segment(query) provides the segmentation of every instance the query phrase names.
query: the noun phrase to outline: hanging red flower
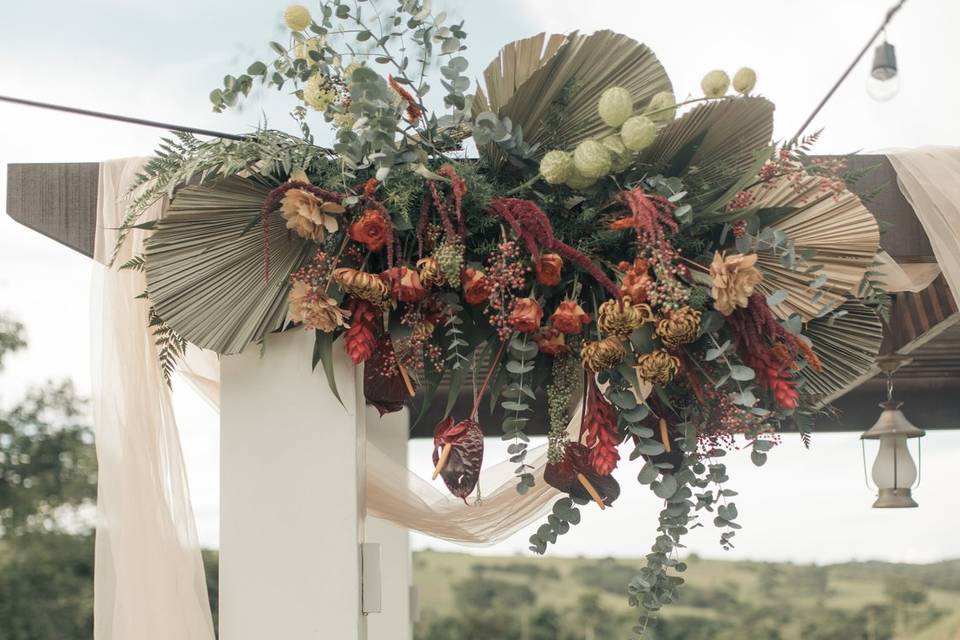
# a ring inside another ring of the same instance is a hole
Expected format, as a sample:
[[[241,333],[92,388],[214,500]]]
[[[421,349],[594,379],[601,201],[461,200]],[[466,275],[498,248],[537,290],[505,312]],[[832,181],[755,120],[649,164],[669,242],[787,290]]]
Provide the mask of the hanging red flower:
[[[610,505],[618,498],[620,491],[619,483],[610,475],[602,476],[594,471],[590,462],[590,450],[582,444],[570,441],[565,447],[563,459],[558,463],[549,463],[545,466],[544,479],[547,484],[575,498],[595,501],[602,510]]]
[[[368,404],[375,406],[381,415],[398,411],[403,408],[405,398],[411,393],[402,372],[389,334],[384,332],[378,341],[372,355],[366,362],[364,369],[364,396]]]
[[[345,307],[351,312],[350,319],[350,326],[344,334],[345,348],[354,363],[359,364],[370,358],[375,350],[381,330],[381,313],[370,303],[364,300],[350,297]]]
[[[581,427],[582,439],[585,445],[590,448],[590,464],[594,471],[601,476],[609,475],[616,467],[619,460],[618,443],[617,414],[613,407],[605,398],[596,383],[595,379],[592,375],[588,384],[586,408],[583,415]]]
[[[469,419],[454,423],[453,417],[447,417],[436,426],[434,433],[434,446],[432,458],[435,469],[434,478],[438,475],[442,478],[449,491],[466,502],[466,498],[473,492],[477,484],[482,463],[484,443],[482,430],[475,420]]]

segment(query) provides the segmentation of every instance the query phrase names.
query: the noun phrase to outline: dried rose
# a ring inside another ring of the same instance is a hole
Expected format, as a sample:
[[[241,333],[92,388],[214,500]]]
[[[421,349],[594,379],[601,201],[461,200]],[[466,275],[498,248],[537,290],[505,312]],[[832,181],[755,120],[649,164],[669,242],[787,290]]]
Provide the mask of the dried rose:
[[[415,302],[423,299],[427,294],[426,290],[422,285],[418,273],[413,269],[401,266],[402,267],[395,267],[384,272],[382,277],[392,289],[393,294],[395,298],[403,302]]]
[[[553,356],[570,352],[571,348],[566,342],[565,334],[553,327],[549,327],[534,336],[534,338],[539,348],[540,352]]]
[[[591,323],[591,318],[574,300],[565,300],[559,304],[557,308],[551,316],[551,326],[557,330],[565,334],[570,335],[580,334],[583,326]]]
[[[624,295],[630,297],[633,303],[644,303],[648,300],[649,288],[653,283],[653,279],[649,272],[649,263],[645,260],[637,258],[632,265],[624,261],[619,263],[618,267],[624,274],[621,284],[621,290]]]
[[[378,209],[368,209],[349,227],[349,235],[352,240],[364,244],[368,250],[375,252],[381,250],[385,247],[390,235],[390,223]]]
[[[539,283],[545,285],[554,286],[560,283],[563,260],[557,253],[542,254],[535,265],[536,278]]]
[[[483,303],[489,298],[491,290],[490,283],[482,271],[467,267],[463,272],[462,279],[464,291],[465,299],[467,303],[475,305]]]
[[[526,333],[533,333],[539,330],[543,314],[542,307],[532,298],[518,298],[514,303],[510,314],[508,320],[509,325],[518,331]]]

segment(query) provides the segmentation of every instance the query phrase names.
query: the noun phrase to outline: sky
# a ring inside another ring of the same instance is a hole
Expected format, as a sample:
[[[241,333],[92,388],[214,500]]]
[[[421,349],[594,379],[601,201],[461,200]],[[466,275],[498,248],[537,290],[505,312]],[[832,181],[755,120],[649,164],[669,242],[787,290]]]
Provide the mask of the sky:
[[[212,114],[206,97],[226,73],[240,73],[251,60],[268,56],[267,41],[283,37],[280,16],[285,3],[260,0],[167,0],[161,3],[138,0],[48,0],[40,4],[0,0],[0,94],[4,94],[229,131],[246,132],[264,116],[273,127],[293,130],[280,95],[256,96],[240,113]],[[700,77],[709,70],[752,66],[759,75],[757,91],[776,102],[775,137],[789,138],[877,26],[888,3],[869,0],[754,0],[650,2],[646,0],[496,0],[461,2],[435,0],[435,4],[467,22],[469,73],[476,78],[504,43],[537,33],[616,29],[649,45],[665,66],[679,98],[697,93]],[[950,462],[960,453],[960,431],[933,432],[923,440],[923,482],[915,494],[922,507],[914,510],[872,510],[872,495],[865,485],[857,434],[819,434],[810,452],[788,437],[761,470],[753,467],[745,454],[733,454],[727,459],[743,526],[734,551],[724,553],[717,543],[719,533],[708,527],[691,534],[688,548],[703,556],[825,562],[859,559],[927,561],[960,556],[960,521]],[[903,88],[892,102],[876,103],[865,94],[869,54],[816,119],[812,129],[825,128],[816,152],[833,153],[938,145],[960,145],[960,86],[954,82],[960,44],[953,31],[960,20],[960,3],[944,0],[909,0],[887,33],[896,47]],[[31,348],[11,358],[0,378],[0,403],[9,404],[30,386],[48,379],[72,378],[83,393],[89,390],[89,305],[91,266],[86,259],[21,227],[0,215],[0,310],[26,323]],[[151,153],[161,131],[0,104],[0,171],[5,176],[7,162],[92,161]],[[624,493],[613,510],[585,510],[584,520],[550,552],[562,555],[639,556],[648,550],[659,504],[634,478],[635,469],[619,471]],[[218,533],[218,418],[205,403],[182,389],[175,400],[201,542],[215,547]],[[494,547],[475,551],[504,554],[525,553],[528,530]],[[413,441],[409,453],[411,469],[427,474],[429,442]],[[414,548],[457,548],[415,534]],[[490,440],[487,460],[498,461],[505,456],[501,443]],[[5,179],[0,181],[0,203],[5,203]]]

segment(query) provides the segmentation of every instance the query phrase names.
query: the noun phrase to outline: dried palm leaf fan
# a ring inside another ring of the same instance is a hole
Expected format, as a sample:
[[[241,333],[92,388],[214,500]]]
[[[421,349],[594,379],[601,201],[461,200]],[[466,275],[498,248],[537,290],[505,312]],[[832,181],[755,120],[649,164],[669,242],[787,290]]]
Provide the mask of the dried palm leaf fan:
[[[768,295],[781,288],[789,294],[786,300],[772,309],[781,319],[797,312],[806,322],[821,315],[825,308],[837,308],[849,296],[855,294],[866,272],[872,265],[879,247],[879,228],[875,219],[856,195],[847,190],[825,193],[820,187],[820,178],[802,173],[785,175],[753,189],[754,198],[750,206],[758,208],[761,221],[793,242],[798,256],[808,252],[812,256],[796,261],[792,268],[783,266],[780,257],[768,250],[760,250],[757,265],[765,277],[760,287]],[[810,287],[818,278],[823,281],[820,287]]]
[[[801,372],[806,383],[804,390],[817,396],[817,406],[824,406],[857,385],[870,375],[880,349],[883,335],[882,323],[873,309],[857,301],[848,301],[839,308],[837,313],[827,317],[814,319],[807,324],[804,333],[811,341],[813,349],[822,362],[822,373],[807,367]]]
[[[478,90],[474,100],[474,111],[492,111],[502,118],[509,117],[515,126],[521,125],[526,143],[540,144],[540,153],[553,149],[571,149],[582,140],[599,137],[612,132],[600,118],[597,109],[597,97],[610,86],[625,87],[634,98],[634,110],[641,113],[655,93],[673,90],[666,72],[650,49],[628,37],[611,31],[600,31],[590,35],[553,35],[548,38],[543,34],[506,45],[483,73],[488,93]],[[484,148],[483,153],[496,153],[493,149]]]
[[[239,353],[249,344],[282,327],[286,315],[290,273],[311,258],[311,245],[288,232],[280,215],[271,216],[269,225],[270,279],[264,279],[264,238],[259,223],[259,210],[272,186],[254,180],[234,176],[208,186],[189,186],[178,192],[146,245],[145,268],[148,292],[157,314],[175,331],[189,342],[222,354]]]
[[[764,98],[732,98],[700,105],[669,124],[659,133],[654,143],[641,154],[640,162],[653,166],[669,175],[678,175],[703,187],[702,193],[697,202],[698,208],[708,207],[728,190],[736,180],[746,174],[753,175],[752,169],[764,161],[773,136],[773,118],[774,104]]]

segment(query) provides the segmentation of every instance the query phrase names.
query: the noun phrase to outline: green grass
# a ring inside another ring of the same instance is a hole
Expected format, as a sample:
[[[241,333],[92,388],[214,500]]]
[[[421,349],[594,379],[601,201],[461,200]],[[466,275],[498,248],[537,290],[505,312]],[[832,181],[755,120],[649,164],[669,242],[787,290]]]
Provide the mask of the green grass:
[[[859,638],[915,638],[919,640],[960,640],[960,561],[920,565],[877,563],[852,563],[824,566],[714,560],[687,558],[686,584],[680,601],[663,609],[664,638],[702,637],[687,635],[670,636],[667,630],[672,623],[705,627],[712,621],[731,627],[731,635],[707,635],[703,638],[777,638],[781,640],[845,640]],[[487,581],[491,589],[502,588],[504,584],[523,585],[535,593],[535,602],[505,608],[524,618],[535,608],[552,607],[563,617],[566,626],[581,629],[575,613],[586,598],[595,597],[599,609],[609,617],[620,620],[618,629],[629,632],[629,617],[635,619],[639,612],[628,607],[624,587],[632,572],[640,568],[642,560],[539,557],[496,557],[426,551],[414,554],[414,580],[420,591],[421,615],[417,638],[456,637],[428,634],[432,622],[463,616],[472,604],[461,602],[457,591],[470,581]],[[777,617],[776,631],[732,630],[752,613],[765,622]],[[890,585],[909,585],[911,595],[892,595]],[[894,602],[903,603],[912,596],[918,601],[895,611]],[[880,631],[856,631],[863,627],[877,626]],[[525,631],[518,638],[532,637]],[[574,632],[570,638],[585,637]]]

